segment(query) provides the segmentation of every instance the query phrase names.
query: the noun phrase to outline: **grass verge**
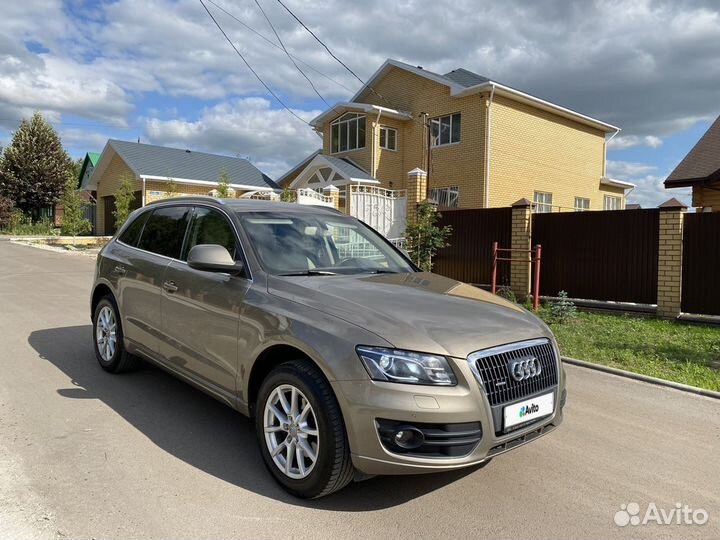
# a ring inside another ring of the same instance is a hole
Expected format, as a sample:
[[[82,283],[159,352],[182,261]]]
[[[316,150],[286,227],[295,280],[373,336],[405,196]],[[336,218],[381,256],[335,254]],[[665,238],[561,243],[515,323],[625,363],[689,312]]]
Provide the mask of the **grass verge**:
[[[674,321],[667,321],[636,316],[579,312],[575,318],[563,323],[553,322],[547,309],[543,309],[540,314],[551,327],[558,341],[562,354],[574,358],[711,390],[720,391],[720,327]]]

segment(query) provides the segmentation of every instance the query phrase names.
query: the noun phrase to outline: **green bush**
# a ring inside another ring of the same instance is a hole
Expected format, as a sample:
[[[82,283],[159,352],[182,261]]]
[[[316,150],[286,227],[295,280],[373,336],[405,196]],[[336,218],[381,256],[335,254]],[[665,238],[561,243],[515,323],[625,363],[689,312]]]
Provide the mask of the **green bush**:
[[[496,291],[497,295],[509,301],[514,303],[518,303],[517,297],[509,286],[499,286]]]
[[[48,218],[44,218],[34,223],[29,215],[24,214],[19,209],[15,209],[10,216],[8,227],[2,232],[12,235],[27,235],[50,236],[55,236],[59,234],[59,230],[55,228],[52,220]]]
[[[84,202],[76,188],[76,181],[73,177],[69,177],[67,182],[65,191],[62,198],[62,202],[64,210],[61,232],[65,235],[75,236],[91,232],[92,228],[92,224],[84,216]]]

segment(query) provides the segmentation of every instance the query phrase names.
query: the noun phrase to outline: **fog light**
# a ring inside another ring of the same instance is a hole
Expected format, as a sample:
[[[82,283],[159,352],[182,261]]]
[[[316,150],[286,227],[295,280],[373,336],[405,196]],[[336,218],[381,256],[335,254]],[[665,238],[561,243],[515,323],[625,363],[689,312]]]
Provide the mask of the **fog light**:
[[[424,435],[420,430],[410,427],[402,427],[395,432],[393,436],[393,442],[398,446],[404,449],[415,449],[421,446],[424,442]]]

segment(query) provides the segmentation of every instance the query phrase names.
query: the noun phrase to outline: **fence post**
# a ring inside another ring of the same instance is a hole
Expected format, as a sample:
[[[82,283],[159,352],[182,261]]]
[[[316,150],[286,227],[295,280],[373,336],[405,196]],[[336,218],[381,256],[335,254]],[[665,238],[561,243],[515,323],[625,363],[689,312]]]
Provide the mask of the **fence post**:
[[[323,188],[323,194],[331,198],[334,209],[339,209],[339,190],[336,186],[330,185]]]
[[[686,205],[676,199],[672,198],[659,206],[660,212],[659,223],[658,276],[657,305],[657,313],[658,317],[669,319],[676,318],[681,312],[682,258],[684,213],[688,210]]]
[[[407,224],[414,223],[417,217],[417,207],[426,197],[427,177],[427,173],[423,170],[419,168],[415,168],[407,173],[407,210]]]
[[[510,288],[519,300],[523,300],[530,294],[531,284],[532,254],[530,253],[532,236],[531,231],[532,223],[531,202],[524,198],[519,200],[512,205],[512,218],[511,249],[523,251],[511,255],[512,259],[510,271]]]

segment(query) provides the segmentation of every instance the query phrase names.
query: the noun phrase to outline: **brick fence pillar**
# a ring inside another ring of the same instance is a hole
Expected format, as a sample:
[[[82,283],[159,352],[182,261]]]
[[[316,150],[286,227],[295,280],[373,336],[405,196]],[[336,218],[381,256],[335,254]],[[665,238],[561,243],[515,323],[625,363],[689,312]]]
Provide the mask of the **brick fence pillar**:
[[[532,239],[532,218],[531,203],[526,199],[520,199],[512,205],[512,218],[511,249],[526,250],[527,252],[512,253],[512,258],[510,276],[510,288],[519,300],[523,300],[531,293],[531,274],[532,268],[530,251]],[[508,256],[506,251],[502,256]]]
[[[419,168],[415,168],[407,173],[407,183],[406,188],[407,194],[407,223],[414,223],[417,217],[417,206],[426,199],[427,183],[427,173],[423,170]]]
[[[659,231],[658,270],[657,310],[658,317],[669,319],[675,318],[681,313],[682,255],[684,213],[688,207],[674,198],[660,205]]]
[[[344,211],[346,215],[351,215],[351,184],[349,183],[344,186],[345,200],[345,207]]]
[[[339,209],[339,188],[331,185],[323,188],[323,194],[331,198],[332,200],[333,206],[335,209]]]

